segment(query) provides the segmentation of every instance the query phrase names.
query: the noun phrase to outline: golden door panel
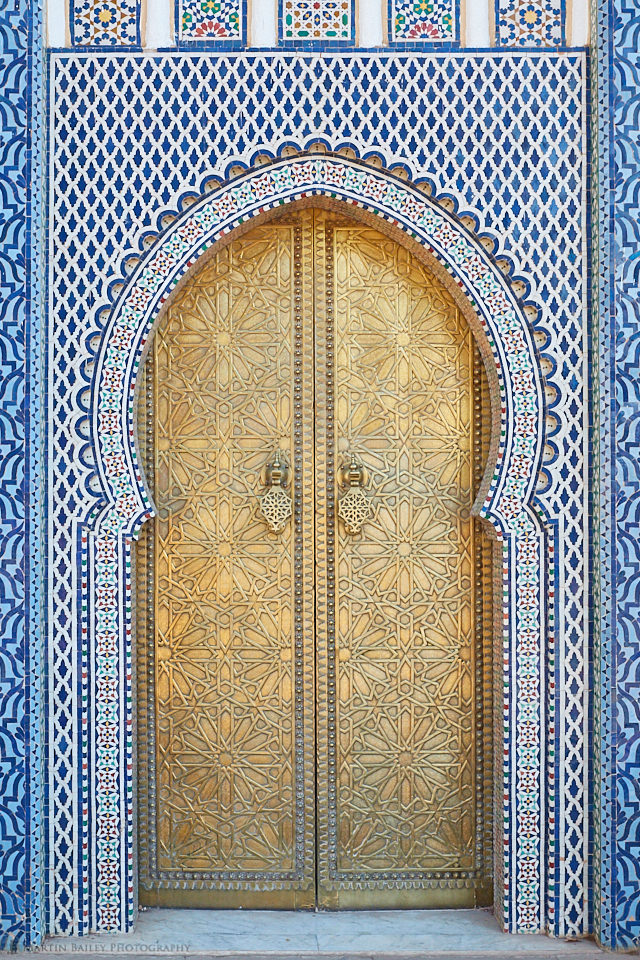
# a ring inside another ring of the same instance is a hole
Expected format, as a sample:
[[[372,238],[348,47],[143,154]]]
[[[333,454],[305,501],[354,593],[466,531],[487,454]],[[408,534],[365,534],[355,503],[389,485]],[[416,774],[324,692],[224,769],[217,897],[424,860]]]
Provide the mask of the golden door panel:
[[[470,329],[449,294],[408,251],[368,226],[318,216],[316,232],[316,469],[318,761],[319,898],[327,907],[459,905],[485,902],[488,896],[485,801],[481,776],[484,749],[474,710],[482,705],[482,651],[476,642],[476,620],[482,618],[475,579],[481,552],[476,524],[470,516],[477,473],[478,438],[474,437],[474,380],[480,376]],[[348,468],[351,460],[360,470],[359,482],[370,501],[370,517],[355,534],[336,515],[336,503],[348,487]]]
[[[374,229],[326,212],[289,213],[234,240],[196,273],[179,293],[155,338],[141,397],[140,441],[159,513],[137,550],[141,896],[143,903],[224,906],[312,906],[338,907],[471,905],[490,901],[490,677],[490,548],[469,513],[485,454],[486,385],[467,324],[448,293],[416,258]]]
[[[312,346],[309,309],[311,289],[301,264],[310,272],[311,228],[292,222],[258,227],[220,251],[179,293],[155,338],[147,374],[149,468],[158,515],[141,546],[137,576],[146,582],[146,604],[139,591],[139,687],[142,691],[141,732],[141,900],[150,904],[293,906],[314,903],[313,598]],[[277,451],[293,482],[280,490],[295,514],[278,534],[270,532],[261,515],[259,497],[267,492],[267,465]]]

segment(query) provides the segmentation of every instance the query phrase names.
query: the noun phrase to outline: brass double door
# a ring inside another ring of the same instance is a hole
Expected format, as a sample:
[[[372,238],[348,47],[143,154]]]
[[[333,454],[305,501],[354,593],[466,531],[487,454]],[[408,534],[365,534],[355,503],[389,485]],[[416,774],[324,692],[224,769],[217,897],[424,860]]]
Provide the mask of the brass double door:
[[[139,411],[139,438],[159,516],[146,530],[136,551],[140,897],[145,904],[226,907],[326,908],[460,906],[490,903],[489,736],[490,549],[469,513],[485,452],[481,426],[488,418],[482,369],[466,322],[451,296],[416,256],[370,226],[327,211],[305,209],[255,226],[220,249],[178,292],[156,336],[146,369]]]

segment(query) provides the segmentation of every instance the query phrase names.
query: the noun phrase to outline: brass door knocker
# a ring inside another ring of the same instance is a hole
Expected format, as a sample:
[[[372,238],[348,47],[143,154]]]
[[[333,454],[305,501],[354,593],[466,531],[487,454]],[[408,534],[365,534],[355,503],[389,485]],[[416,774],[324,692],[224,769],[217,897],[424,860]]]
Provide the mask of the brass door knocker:
[[[266,472],[267,492],[259,498],[260,510],[264,519],[272,532],[277,533],[282,532],[293,511],[291,498],[285,489],[288,479],[288,468],[281,462],[279,450],[277,451],[273,461],[267,465]]]
[[[369,496],[364,490],[364,469],[352,453],[349,466],[342,471],[349,489],[338,501],[338,515],[344,522],[346,532],[351,535],[359,533],[362,526],[372,515],[372,506]]]

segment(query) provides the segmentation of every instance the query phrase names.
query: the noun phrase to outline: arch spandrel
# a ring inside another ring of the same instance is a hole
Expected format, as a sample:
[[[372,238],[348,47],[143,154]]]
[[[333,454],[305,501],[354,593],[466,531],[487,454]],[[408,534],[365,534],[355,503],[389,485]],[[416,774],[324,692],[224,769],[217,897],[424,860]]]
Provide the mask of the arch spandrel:
[[[249,172],[189,207],[153,246],[128,283],[115,308],[104,335],[94,378],[94,433],[100,482],[107,502],[93,527],[115,535],[133,535],[154,508],[145,490],[136,454],[133,395],[142,355],[160,309],[180,281],[211,246],[257,215],[308,196],[325,197],[354,205],[391,223],[432,256],[449,282],[461,292],[478,319],[475,332],[489,366],[489,376],[495,383],[494,412],[500,412],[501,422],[475,511],[493,523],[499,533],[523,522],[522,512],[531,499],[541,455],[543,403],[542,382],[531,332],[523,312],[502,273],[468,230],[434,201],[395,178],[343,158],[302,156]]]

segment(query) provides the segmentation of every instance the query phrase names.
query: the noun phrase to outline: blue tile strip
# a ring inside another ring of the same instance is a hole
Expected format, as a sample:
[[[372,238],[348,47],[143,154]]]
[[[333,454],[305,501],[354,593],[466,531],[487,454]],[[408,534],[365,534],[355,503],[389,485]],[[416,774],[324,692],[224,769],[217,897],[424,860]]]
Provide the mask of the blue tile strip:
[[[19,949],[39,940],[42,933],[42,814],[40,610],[40,525],[37,509],[41,487],[40,428],[39,311],[41,295],[42,159],[42,23],[40,7],[25,0],[16,0],[0,7],[0,281],[0,574],[0,730],[0,939],[1,949]]]
[[[591,29],[597,52],[592,66],[594,122],[594,293],[597,314],[594,326],[594,409],[598,418],[594,453],[595,511],[594,536],[596,638],[595,663],[597,696],[595,706],[595,885],[594,896],[596,931],[602,944],[613,949],[629,950],[640,945],[640,272],[638,229],[639,222],[640,138],[638,111],[640,104],[640,8],[627,0],[595,4]]]

